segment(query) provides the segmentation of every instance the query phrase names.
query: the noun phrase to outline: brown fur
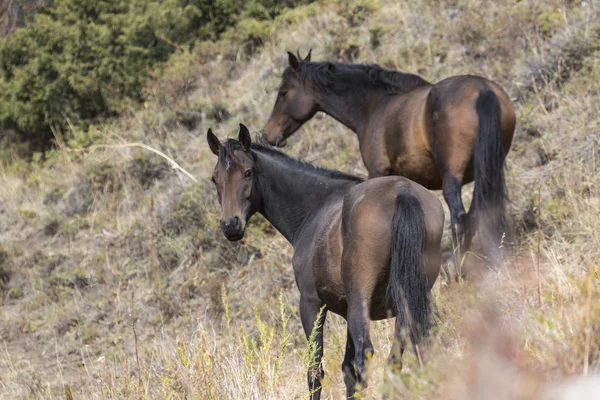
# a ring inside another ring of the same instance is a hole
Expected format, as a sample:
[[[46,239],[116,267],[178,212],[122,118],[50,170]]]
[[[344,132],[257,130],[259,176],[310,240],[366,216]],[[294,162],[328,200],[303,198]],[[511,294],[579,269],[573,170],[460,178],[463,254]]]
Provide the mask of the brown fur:
[[[323,63],[310,63],[310,58],[300,61],[290,54],[290,65],[286,70],[271,116],[264,129],[265,138],[269,143],[281,146],[286,145],[286,139],[319,111],[327,113],[357,133],[361,155],[370,178],[389,175],[401,175],[432,190],[442,189],[452,215],[452,228],[458,227],[461,233],[453,232],[456,245],[465,228],[466,216],[460,193],[461,186],[474,180],[474,166],[475,146],[480,122],[476,106],[479,96],[486,91],[493,91],[499,103],[501,139],[505,155],[509,151],[516,123],[515,113],[508,95],[496,84],[479,76],[454,76],[433,85],[413,75],[385,71],[376,66]],[[470,242],[470,237],[465,239],[465,248]]]
[[[388,296],[393,259],[399,260],[405,254],[394,254],[391,250],[392,240],[407,240],[423,247],[423,253],[406,268],[417,271],[409,278],[423,284],[423,299],[428,299],[427,293],[437,278],[440,269],[441,241],[444,219],[443,209],[438,199],[423,187],[402,177],[383,177],[364,182],[359,178],[333,171],[324,170],[288,157],[272,148],[249,144],[246,151],[242,143],[250,140],[248,131],[242,126],[240,130],[240,141],[228,140],[223,146],[209,129],[208,138],[210,147],[219,158],[214,171],[214,180],[225,219],[220,222],[224,233],[229,240],[240,240],[244,235],[246,223],[254,213],[260,212],[289,240],[294,249],[292,261],[297,285],[300,291],[300,314],[307,339],[311,334],[323,305],[325,310],[317,324],[316,338],[318,349],[316,362],[320,369],[323,350],[323,324],[328,310],[348,319],[348,333],[346,355],[343,365],[348,397],[353,395],[356,382],[364,382],[364,360],[373,349],[369,338],[369,321],[393,317],[399,308]],[[410,215],[404,220],[399,220],[397,214],[399,197],[414,198],[423,217],[421,233],[404,227],[402,234],[395,231],[396,222],[408,226]],[[392,360],[398,363],[405,346],[400,339],[402,329],[414,327],[397,325]],[[315,399],[320,398],[320,380],[324,372],[309,370],[309,387],[318,389],[312,394]],[[403,312],[410,313],[412,300],[408,289],[401,294],[406,296]],[[412,282],[397,282],[396,287],[402,287]],[[240,219],[241,224],[229,222],[234,218]],[[418,335],[410,333],[413,340],[419,340]]]

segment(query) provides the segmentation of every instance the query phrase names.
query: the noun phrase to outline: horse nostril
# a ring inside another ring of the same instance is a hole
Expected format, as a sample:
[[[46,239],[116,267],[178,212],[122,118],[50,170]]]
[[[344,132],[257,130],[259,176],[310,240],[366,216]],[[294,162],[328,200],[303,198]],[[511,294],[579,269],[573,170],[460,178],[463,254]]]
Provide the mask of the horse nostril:
[[[220,225],[222,230],[240,230],[241,228],[241,221],[239,217],[235,216],[230,219],[230,220],[226,221],[224,220],[220,220]]]

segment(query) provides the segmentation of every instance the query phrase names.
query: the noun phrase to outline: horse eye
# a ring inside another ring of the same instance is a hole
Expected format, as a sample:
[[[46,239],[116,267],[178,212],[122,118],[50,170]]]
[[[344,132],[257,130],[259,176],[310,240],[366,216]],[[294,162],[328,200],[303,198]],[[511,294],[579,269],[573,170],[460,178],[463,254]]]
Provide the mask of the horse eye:
[[[287,95],[288,91],[280,91],[279,95],[282,97],[285,97]]]
[[[244,176],[246,178],[247,178],[251,177],[252,173],[252,171],[253,170],[249,169],[245,171]]]
[[[213,177],[212,175],[211,180],[213,183],[214,184],[216,184],[216,181],[214,175]]]

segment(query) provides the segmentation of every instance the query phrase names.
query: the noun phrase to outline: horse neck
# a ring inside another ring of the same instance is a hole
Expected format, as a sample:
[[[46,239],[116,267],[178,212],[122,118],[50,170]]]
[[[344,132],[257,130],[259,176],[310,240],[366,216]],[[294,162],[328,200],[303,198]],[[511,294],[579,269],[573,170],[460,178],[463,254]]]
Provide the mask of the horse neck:
[[[369,118],[374,110],[381,102],[386,94],[384,90],[374,88],[370,90],[363,89],[355,92],[349,92],[341,94],[320,92],[318,89],[314,89],[319,102],[320,110],[324,112],[343,124],[354,132],[360,137],[368,125]]]
[[[256,152],[259,173],[257,175],[262,202],[259,211],[293,246],[302,229],[334,195],[344,193],[352,182],[345,180],[328,177],[312,171],[307,171],[296,165],[288,164],[283,160]]]

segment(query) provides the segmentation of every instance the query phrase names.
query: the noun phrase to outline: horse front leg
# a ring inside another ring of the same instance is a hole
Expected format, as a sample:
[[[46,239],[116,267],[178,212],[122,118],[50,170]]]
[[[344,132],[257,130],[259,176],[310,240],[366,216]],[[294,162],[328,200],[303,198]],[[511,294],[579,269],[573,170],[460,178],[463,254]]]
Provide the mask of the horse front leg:
[[[324,376],[324,372],[322,363],[323,351],[323,328],[326,317],[327,309],[325,308],[321,311],[323,305],[321,301],[313,298],[307,298],[301,295],[300,306],[300,313],[302,325],[308,342],[311,341],[311,335],[314,335],[311,343],[309,343],[309,348],[312,354],[307,375],[310,399],[319,400],[321,393],[321,380]]]

